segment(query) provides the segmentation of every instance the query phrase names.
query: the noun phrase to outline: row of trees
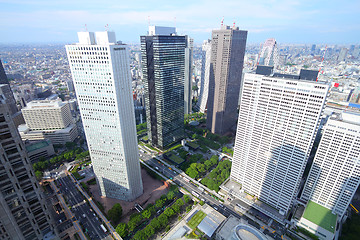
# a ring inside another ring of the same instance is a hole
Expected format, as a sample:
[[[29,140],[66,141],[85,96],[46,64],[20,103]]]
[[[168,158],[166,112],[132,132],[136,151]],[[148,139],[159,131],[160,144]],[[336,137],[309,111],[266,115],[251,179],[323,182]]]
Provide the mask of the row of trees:
[[[137,134],[140,135],[146,133],[147,129],[147,124],[146,122],[141,124],[136,125]]]
[[[223,153],[226,153],[230,155],[231,156],[233,156],[233,149],[230,149],[226,147],[223,147],[222,150]]]
[[[206,160],[203,162],[197,163],[193,163],[186,169],[185,173],[189,176],[194,179],[199,179],[197,178],[201,177],[206,174],[206,173],[211,167],[215,166],[218,162],[218,156],[214,155],[209,159],[211,160]]]
[[[119,203],[115,203],[117,204],[114,204],[112,208],[108,210],[108,211],[107,215],[112,222],[113,224],[117,224],[120,220],[122,215],[122,210],[123,212],[121,205]]]
[[[175,199],[179,191],[176,186],[172,186],[167,194],[168,195],[162,195],[161,198],[156,201],[154,205],[150,204],[146,207],[142,213],[136,213],[131,215],[128,224],[122,223],[118,224],[116,228],[117,233],[122,237],[124,237],[135,230],[136,228],[149,221],[150,218],[156,214],[157,211],[161,209]],[[166,226],[168,219],[164,217],[160,217],[161,215],[155,219],[158,219],[154,221],[154,218],[151,222],[155,221],[152,225],[154,229],[158,229],[154,226],[161,225]],[[170,210],[165,210],[162,215],[166,217],[172,213]],[[141,237],[145,232],[150,235],[149,227],[138,232],[142,232]],[[174,205],[181,204],[179,198]],[[188,196],[184,201],[186,202],[190,200]],[[178,210],[176,206],[172,211]],[[154,224],[156,221],[157,225]],[[150,225],[152,224],[148,224],[148,226]]]
[[[62,163],[65,161],[68,161],[75,158],[77,160],[79,160],[89,156],[89,152],[88,151],[84,151],[80,148],[75,148],[77,149],[70,150],[52,158],[47,160],[43,157],[40,158],[39,161],[33,164],[33,169],[34,167],[36,177],[39,179],[42,177],[43,173],[44,170],[49,168],[57,164]]]
[[[218,192],[219,191],[219,187],[230,175],[231,166],[231,162],[229,160],[220,161],[216,168],[212,171],[211,172],[208,176],[203,179],[202,179],[201,183],[209,188],[209,189],[214,190]]]

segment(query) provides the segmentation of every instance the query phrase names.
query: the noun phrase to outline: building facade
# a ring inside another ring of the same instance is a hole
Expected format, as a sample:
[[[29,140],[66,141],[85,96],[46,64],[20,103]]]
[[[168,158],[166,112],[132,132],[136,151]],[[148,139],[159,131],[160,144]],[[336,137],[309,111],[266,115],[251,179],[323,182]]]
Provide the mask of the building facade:
[[[184,138],[184,79],[185,57],[186,37],[176,35],[175,28],[157,27],[157,31],[149,30],[150,35],[141,37],[142,66],[145,92],[145,98],[147,125],[149,139],[152,145],[163,148]]]
[[[312,81],[262,75],[261,74],[245,73],[241,96],[241,102],[230,178],[241,184],[243,191],[258,198],[263,202],[272,206],[284,214],[289,210],[293,199],[296,195],[316,134],[319,125],[319,121],[328,91],[328,85]]]
[[[44,239],[44,236],[50,234],[54,230],[51,224],[51,219],[49,215],[38,183],[25,150],[25,147],[9,114],[10,110],[4,100],[0,104],[0,140],[1,144],[0,149],[0,224],[0,239],[24,239],[28,240],[39,239]]]
[[[134,107],[132,96],[130,68],[128,47],[123,44],[116,42],[115,32],[78,32],[79,44],[67,45],[66,49],[84,128],[90,155],[97,180],[99,184],[102,196],[124,200],[134,200],[143,193],[143,189],[140,168],[137,137],[136,133]]]
[[[205,40],[202,45],[202,60],[201,71],[200,90],[199,99],[197,104],[197,108],[198,106],[200,112],[205,113],[207,109],[208,96],[209,90],[209,80],[210,70],[211,50],[211,40]]]
[[[210,72],[207,118],[207,128],[213,133],[220,134],[224,134],[236,126],[238,103],[242,74],[245,51],[247,36],[247,31],[243,31],[236,27],[222,26],[220,30],[212,30]]]
[[[46,130],[63,129],[74,123],[73,122],[70,107],[68,102],[63,102],[60,100],[41,100],[37,101],[35,100],[28,103],[26,107],[21,109],[27,126],[32,130]]]
[[[185,59],[185,63],[184,84],[184,113],[189,115],[192,111],[192,84],[193,66],[192,61],[193,63],[193,39],[186,35]]]
[[[344,113],[335,119],[329,119],[324,128],[322,137],[306,182],[301,198],[303,200],[310,200],[318,204],[331,210],[333,214],[337,214],[341,218],[344,214],[350,203],[360,183],[360,115],[348,113]]]

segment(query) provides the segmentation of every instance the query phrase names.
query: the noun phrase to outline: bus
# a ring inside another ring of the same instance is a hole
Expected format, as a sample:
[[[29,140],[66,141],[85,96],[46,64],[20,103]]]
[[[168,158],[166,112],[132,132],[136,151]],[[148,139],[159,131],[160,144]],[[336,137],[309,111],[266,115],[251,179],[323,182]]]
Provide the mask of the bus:
[[[108,232],[107,231],[107,230],[103,225],[102,223],[100,226],[104,233]]]
[[[196,196],[194,197],[199,197],[199,194],[197,192],[193,191],[192,190],[192,195]]]

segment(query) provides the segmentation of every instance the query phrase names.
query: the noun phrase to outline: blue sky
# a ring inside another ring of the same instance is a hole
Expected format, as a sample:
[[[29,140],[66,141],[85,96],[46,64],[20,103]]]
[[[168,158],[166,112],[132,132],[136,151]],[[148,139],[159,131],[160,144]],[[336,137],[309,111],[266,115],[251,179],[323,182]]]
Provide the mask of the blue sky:
[[[146,34],[149,17],[151,25],[174,26],[176,17],[176,25],[179,34],[187,34],[193,37],[198,44],[211,36],[211,30],[220,27],[221,20],[224,16],[224,24],[231,25],[235,22],[241,29],[248,30],[248,43],[256,43],[261,42],[270,37],[276,38],[278,43],[312,43],[343,44],[360,44],[360,0],[346,0],[342,1],[334,0],[255,0],[251,1],[237,0],[216,0],[193,1],[183,0],[179,1],[163,0],[152,1],[136,0],[105,0],[99,1],[81,0],[0,0],[0,43],[70,43],[78,41],[76,32],[85,30],[85,23],[89,31],[105,31],[105,25],[109,23],[109,29],[116,32],[117,39],[127,43],[138,43],[140,35]]]

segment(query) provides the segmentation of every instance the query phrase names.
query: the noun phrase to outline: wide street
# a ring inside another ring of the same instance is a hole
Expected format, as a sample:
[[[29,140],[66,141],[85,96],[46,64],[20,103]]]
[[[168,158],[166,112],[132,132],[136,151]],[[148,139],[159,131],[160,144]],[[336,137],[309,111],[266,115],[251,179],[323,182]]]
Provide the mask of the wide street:
[[[103,239],[110,235],[108,231],[105,233],[100,226],[102,222],[91,208],[86,202],[82,194],[77,189],[75,184],[69,177],[62,173],[56,181],[59,187],[60,191],[66,199],[68,204],[71,206],[71,211],[76,219],[84,228],[84,232],[87,233],[90,239]],[[111,237],[108,238],[111,239]]]
[[[153,154],[146,151],[140,150],[140,158],[155,170],[164,175],[170,179],[180,187],[184,188],[199,199],[202,200],[228,218],[231,214],[232,215],[238,218],[242,218],[248,221],[252,225],[257,228],[259,228],[259,224],[244,215],[240,215],[240,212],[235,211],[236,203],[232,201],[230,204],[226,204],[214,198],[206,191],[200,188],[194,183],[190,181],[191,180],[190,176],[185,178],[172,168],[167,166],[163,163],[155,158],[153,158]],[[266,234],[277,240],[282,240],[281,235],[284,235],[285,230],[282,226],[275,232],[267,230],[269,227],[263,224],[260,224],[260,230]],[[163,156],[157,156],[161,158]]]

